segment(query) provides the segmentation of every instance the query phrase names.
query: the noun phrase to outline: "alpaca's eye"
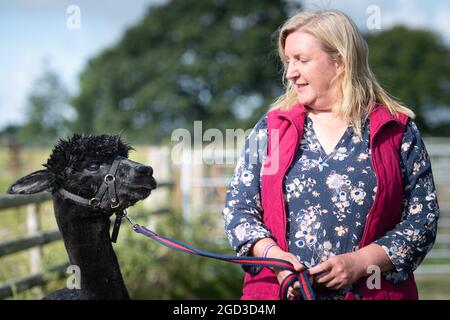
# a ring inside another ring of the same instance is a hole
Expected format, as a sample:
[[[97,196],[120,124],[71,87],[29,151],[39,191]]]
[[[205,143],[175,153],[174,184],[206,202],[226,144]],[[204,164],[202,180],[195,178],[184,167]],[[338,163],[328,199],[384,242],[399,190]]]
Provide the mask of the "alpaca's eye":
[[[88,165],[87,170],[92,171],[97,171],[99,168],[99,164],[97,163],[92,163]]]

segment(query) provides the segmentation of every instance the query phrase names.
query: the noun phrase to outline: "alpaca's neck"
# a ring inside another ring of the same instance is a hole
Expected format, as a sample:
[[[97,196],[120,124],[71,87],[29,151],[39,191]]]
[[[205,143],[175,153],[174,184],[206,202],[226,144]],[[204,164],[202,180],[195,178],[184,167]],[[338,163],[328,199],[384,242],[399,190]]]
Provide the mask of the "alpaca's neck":
[[[130,299],[123,280],[118,262],[110,241],[109,234],[110,221],[107,217],[101,218],[91,218],[85,213],[86,209],[55,197],[54,200],[55,214],[59,228],[62,234],[71,265],[76,265],[80,268],[81,284],[81,299]],[[78,218],[82,216],[88,216],[85,218]]]

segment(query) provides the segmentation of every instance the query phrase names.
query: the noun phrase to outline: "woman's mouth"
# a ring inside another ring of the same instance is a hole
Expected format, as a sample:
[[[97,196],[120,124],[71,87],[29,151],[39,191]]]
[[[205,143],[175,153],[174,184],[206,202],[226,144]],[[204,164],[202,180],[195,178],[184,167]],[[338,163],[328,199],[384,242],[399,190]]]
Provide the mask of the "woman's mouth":
[[[304,89],[305,87],[309,85],[309,83],[300,83],[295,85],[297,90],[301,90],[300,91]]]

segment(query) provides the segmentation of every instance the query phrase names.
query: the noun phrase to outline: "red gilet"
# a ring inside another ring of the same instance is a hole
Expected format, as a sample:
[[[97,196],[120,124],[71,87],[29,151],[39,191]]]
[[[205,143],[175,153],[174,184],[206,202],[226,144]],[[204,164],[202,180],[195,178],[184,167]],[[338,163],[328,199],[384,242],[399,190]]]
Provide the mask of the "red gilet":
[[[408,117],[403,114],[392,115],[387,108],[377,104],[370,115],[370,143],[372,163],[377,179],[377,190],[374,202],[367,217],[363,234],[359,247],[364,247],[383,236],[401,220],[403,199],[403,186],[400,165],[400,149],[403,136]],[[261,193],[264,223],[270,231],[278,245],[284,250],[288,250],[286,235],[286,215],[282,185],[284,177],[294,157],[302,138],[306,110],[303,105],[299,104],[287,111],[275,110],[268,113],[268,148],[267,157],[263,167]],[[357,285],[364,299],[418,299],[418,292],[412,272],[406,281],[399,282],[395,285],[387,281],[381,275],[381,289],[369,289],[366,285],[366,278],[360,279]],[[264,268],[255,277],[246,272],[245,277],[242,299],[251,299],[278,300],[279,285],[274,273],[268,268]],[[353,293],[348,293],[345,299],[355,299]]]

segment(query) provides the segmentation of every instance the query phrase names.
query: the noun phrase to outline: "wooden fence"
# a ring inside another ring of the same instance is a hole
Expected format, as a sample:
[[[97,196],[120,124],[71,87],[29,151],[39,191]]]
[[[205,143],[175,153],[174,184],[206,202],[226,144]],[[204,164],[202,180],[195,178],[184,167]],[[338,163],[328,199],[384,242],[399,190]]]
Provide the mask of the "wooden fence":
[[[0,258],[29,249],[29,264],[30,274],[23,277],[12,280],[0,285],[0,300],[35,287],[40,287],[53,279],[65,276],[69,262],[64,263],[47,267],[44,271],[43,264],[43,255],[42,246],[61,240],[63,238],[58,230],[42,230],[41,225],[41,204],[52,199],[51,193],[40,193],[32,195],[4,195],[0,194],[0,211],[2,210],[24,206],[27,206],[27,236],[16,239],[5,241],[0,244]],[[147,213],[143,212],[134,213],[132,217],[137,218],[170,212],[170,207],[162,207]],[[171,181],[158,183],[158,190],[161,188],[172,188],[175,184]]]
[[[220,166],[192,161],[196,156],[195,151],[187,155],[187,161],[182,161],[180,165],[172,167],[171,151],[169,147],[151,147],[148,152],[148,162],[153,166],[157,181],[171,181],[164,183],[158,183],[158,189],[143,203],[150,213],[148,222],[150,226],[155,214],[170,211],[162,205],[178,203],[183,210],[184,217],[188,222],[196,212],[209,211],[215,211],[221,224],[220,212],[223,208],[224,190],[231,178],[231,173],[236,163]],[[42,259],[42,246],[62,239],[58,230],[42,230],[40,224],[40,208],[42,203],[51,199],[50,193],[43,193],[29,196],[12,196],[0,195],[0,210],[22,206],[27,206],[27,233],[25,237],[0,243],[0,258],[9,255],[26,250],[30,250],[29,259],[31,274],[19,279],[14,279],[4,284],[0,284],[0,299],[6,298],[34,287],[38,287],[44,284],[54,277],[64,276],[67,269],[68,263],[49,267],[43,272]],[[444,263],[422,264],[416,272],[420,274],[450,274],[450,266],[448,262],[450,256],[450,139],[425,139],[426,146],[431,157],[436,186],[438,190],[441,215],[437,240],[433,249],[428,255],[426,260],[444,260]],[[235,150],[228,151],[224,153],[231,152],[231,157],[239,155]]]
[[[5,195],[0,195],[0,210],[23,206],[27,206],[27,236],[22,238],[7,241],[0,244],[0,258],[12,254],[25,250],[30,249],[29,256],[30,270],[31,274],[21,278],[16,279],[0,285],[0,298],[3,299],[12,295],[46,283],[46,279],[48,274],[58,277],[65,271],[68,263],[51,267],[45,272],[42,271],[42,250],[41,246],[62,239],[58,230],[40,231],[40,204],[51,199],[50,193],[42,193],[27,196]]]

